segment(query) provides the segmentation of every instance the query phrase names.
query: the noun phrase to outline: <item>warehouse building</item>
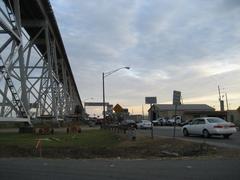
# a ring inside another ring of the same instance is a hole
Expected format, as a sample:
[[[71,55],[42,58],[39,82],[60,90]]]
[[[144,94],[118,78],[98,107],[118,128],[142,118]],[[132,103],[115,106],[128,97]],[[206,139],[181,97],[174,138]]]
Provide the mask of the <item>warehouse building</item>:
[[[240,127],[240,107],[239,107],[235,110],[228,110],[227,113],[227,120],[234,123],[238,126]]]
[[[183,105],[178,105],[177,108],[176,115],[181,116],[184,121],[187,121],[196,117],[212,116],[216,116],[224,118],[226,117],[226,113],[224,112],[215,111],[215,109],[205,104],[181,104]],[[151,107],[148,111],[150,120],[154,120],[158,118],[163,117],[167,119],[173,117],[175,113],[175,105],[169,104],[155,104],[151,106]]]

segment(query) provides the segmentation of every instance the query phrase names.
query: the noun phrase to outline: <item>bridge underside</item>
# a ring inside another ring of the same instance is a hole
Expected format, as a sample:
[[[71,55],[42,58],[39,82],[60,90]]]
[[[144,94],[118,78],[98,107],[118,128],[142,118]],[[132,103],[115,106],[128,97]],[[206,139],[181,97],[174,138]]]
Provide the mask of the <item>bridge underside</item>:
[[[37,118],[50,117],[55,120],[73,116],[74,117],[82,118],[84,113],[82,104],[66,53],[58,27],[49,0],[36,0],[32,1],[26,0],[0,0],[0,121],[7,118],[24,118],[33,120]]]

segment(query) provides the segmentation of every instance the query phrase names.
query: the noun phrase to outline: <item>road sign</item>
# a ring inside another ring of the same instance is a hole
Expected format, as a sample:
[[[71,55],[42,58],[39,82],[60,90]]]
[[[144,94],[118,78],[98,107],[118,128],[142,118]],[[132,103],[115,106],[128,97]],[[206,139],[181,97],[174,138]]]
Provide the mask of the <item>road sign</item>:
[[[180,105],[181,103],[181,92],[179,91],[174,90],[173,93],[173,104],[176,105]]]
[[[157,102],[157,97],[145,97],[145,104],[156,104]]]
[[[113,108],[113,110],[117,113],[123,112],[123,108],[118,104],[114,106],[116,107]]]

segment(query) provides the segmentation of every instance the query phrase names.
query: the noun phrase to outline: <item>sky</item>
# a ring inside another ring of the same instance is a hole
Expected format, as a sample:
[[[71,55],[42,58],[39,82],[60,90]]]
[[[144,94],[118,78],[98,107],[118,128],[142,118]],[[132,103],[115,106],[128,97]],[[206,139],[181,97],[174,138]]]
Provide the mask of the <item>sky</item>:
[[[106,101],[114,105],[118,103],[125,108],[129,108],[129,112],[135,114],[142,113],[142,106],[145,102],[145,96],[157,96],[157,103],[172,103],[173,90],[178,90],[182,92],[183,103],[207,104],[219,110],[217,85],[219,85],[223,96],[227,93],[230,109],[236,109],[240,104],[240,0],[234,0],[119,0],[67,0],[50,0],[53,8],[72,69],[82,101],[102,101],[102,72],[108,72],[121,67],[130,66],[130,70],[123,69],[105,78],[106,96]],[[102,111],[98,108],[88,108],[87,112],[100,115]],[[145,114],[150,105],[144,105]]]

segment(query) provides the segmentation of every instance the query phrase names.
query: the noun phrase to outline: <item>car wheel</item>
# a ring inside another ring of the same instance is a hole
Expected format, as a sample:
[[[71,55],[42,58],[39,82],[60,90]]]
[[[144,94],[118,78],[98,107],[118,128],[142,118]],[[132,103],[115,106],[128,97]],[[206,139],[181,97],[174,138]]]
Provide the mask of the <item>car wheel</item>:
[[[204,129],[203,132],[203,137],[205,138],[209,138],[210,136],[209,132],[207,131],[209,130]]]
[[[222,136],[226,139],[228,139],[229,138],[231,134],[225,134]]]
[[[189,136],[189,133],[187,129],[185,127],[183,130],[183,135],[185,136]]]

